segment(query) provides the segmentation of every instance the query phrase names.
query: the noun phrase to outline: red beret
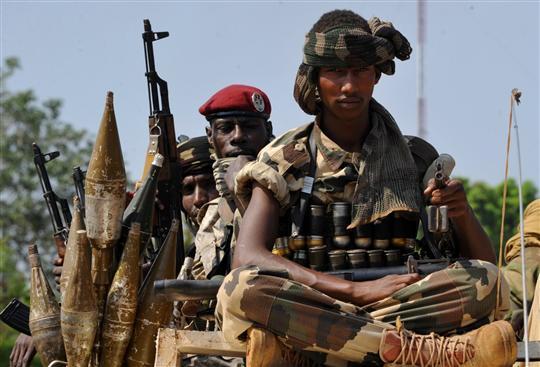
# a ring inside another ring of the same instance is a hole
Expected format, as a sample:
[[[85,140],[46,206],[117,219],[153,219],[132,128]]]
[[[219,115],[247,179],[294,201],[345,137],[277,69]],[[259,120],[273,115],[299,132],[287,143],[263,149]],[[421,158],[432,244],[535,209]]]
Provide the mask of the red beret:
[[[214,118],[235,115],[249,115],[258,117],[269,118],[271,111],[271,105],[268,96],[261,90],[257,88],[244,85],[231,85],[222,89],[216,93],[205,103],[199,108],[199,112],[209,120]]]

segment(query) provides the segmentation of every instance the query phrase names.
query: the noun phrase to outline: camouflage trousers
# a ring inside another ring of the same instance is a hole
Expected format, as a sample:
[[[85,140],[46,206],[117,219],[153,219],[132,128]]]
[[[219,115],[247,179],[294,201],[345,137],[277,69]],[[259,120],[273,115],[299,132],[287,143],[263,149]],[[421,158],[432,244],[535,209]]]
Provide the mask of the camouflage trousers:
[[[509,286],[510,292],[510,299],[511,309],[507,317],[516,330],[522,330],[523,322],[523,314],[522,310],[524,297],[523,293],[521,276],[522,272],[521,260],[521,256],[517,256],[508,263],[503,270],[504,276]],[[527,294],[525,298],[530,309],[532,304],[536,282],[539,281],[540,271],[540,247],[525,247],[526,281]]]
[[[337,300],[303,284],[282,277],[254,266],[234,269],[225,279],[218,293],[216,316],[226,339],[242,339],[249,328],[255,326],[264,328],[274,333],[287,345],[298,350],[324,353],[326,365],[345,366],[347,361],[358,362],[378,361],[379,344],[384,330],[393,328],[398,315],[406,329],[421,333],[435,332],[441,334],[452,332],[476,323],[501,318],[508,310],[508,288],[503,281],[502,303],[495,316],[496,290],[498,271],[496,265],[478,260],[468,260],[454,263],[445,269],[431,274],[421,280],[402,289],[391,296],[363,307]]]

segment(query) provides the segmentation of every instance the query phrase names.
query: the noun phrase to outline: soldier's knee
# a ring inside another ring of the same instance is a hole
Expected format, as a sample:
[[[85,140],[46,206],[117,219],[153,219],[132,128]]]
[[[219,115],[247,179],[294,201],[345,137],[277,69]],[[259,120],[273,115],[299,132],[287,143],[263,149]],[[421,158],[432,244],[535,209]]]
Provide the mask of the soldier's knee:
[[[502,272],[499,271],[498,267],[490,262],[480,260],[476,260],[479,264],[479,266],[483,267],[487,272],[488,281],[491,283],[492,282],[497,282],[498,277],[501,276],[502,279]]]
[[[253,285],[257,278],[259,269],[255,266],[250,265],[237,268],[231,271],[224,279],[217,296],[218,300],[226,307],[230,304],[235,304],[239,303],[245,292],[245,290]]]
[[[488,283],[491,284],[496,283],[500,273],[498,267],[490,262],[481,260],[473,259],[475,260],[467,260],[460,264],[465,268],[473,269],[474,268],[481,270],[481,273],[485,276]],[[502,279],[502,273],[501,276]]]

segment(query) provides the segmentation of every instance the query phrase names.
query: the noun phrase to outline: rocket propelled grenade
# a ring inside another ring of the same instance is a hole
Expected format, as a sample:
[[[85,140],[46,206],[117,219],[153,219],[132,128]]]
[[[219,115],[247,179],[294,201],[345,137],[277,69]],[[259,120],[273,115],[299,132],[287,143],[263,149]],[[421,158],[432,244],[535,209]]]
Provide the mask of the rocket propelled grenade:
[[[49,284],[41,266],[40,258],[38,252],[37,245],[31,244],[28,248],[28,257],[31,268],[30,308],[29,325],[31,331],[34,344],[42,364],[46,366],[54,360],[65,360],[65,354],[60,323],[60,307]]]
[[[131,226],[121,259],[108,294],[107,303],[103,323],[101,345],[102,345],[101,360],[100,366],[115,367],[122,367],[124,358],[133,330],[137,307],[137,294],[139,286],[140,273],[139,258],[139,251],[141,236],[140,224],[133,222]]]
[[[113,248],[121,234],[121,220],[125,205],[126,177],[123,159],[113,105],[113,93],[108,91],[103,115],[87,171],[85,183],[85,207],[87,235],[92,247],[92,277],[98,297],[98,306],[102,311],[113,271],[112,267],[113,261]]]
[[[87,367],[92,354],[93,346],[98,325],[98,313],[96,299],[91,277],[91,256],[90,245],[87,236],[87,232],[80,229],[77,233],[76,243],[77,249],[76,256],[73,263],[69,281],[66,287],[61,308],[61,322],[62,332],[69,367]]]
[[[154,280],[175,278],[176,273],[176,244],[179,227],[179,221],[174,219],[165,241],[161,247],[153,264],[142,286],[138,296],[139,300],[137,308],[137,314],[133,334],[126,358],[126,365],[130,367],[153,366],[155,355],[155,341],[158,329],[165,326],[171,318],[173,303],[165,299],[155,296],[153,290]]]
[[[78,251],[77,244],[77,231],[85,229],[85,226],[82,213],[81,202],[78,196],[73,196],[73,202],[74,214],[71,223],[65,254],[60,281],[60,291],[63,298],[63,296],[72,271],[72,267]]]

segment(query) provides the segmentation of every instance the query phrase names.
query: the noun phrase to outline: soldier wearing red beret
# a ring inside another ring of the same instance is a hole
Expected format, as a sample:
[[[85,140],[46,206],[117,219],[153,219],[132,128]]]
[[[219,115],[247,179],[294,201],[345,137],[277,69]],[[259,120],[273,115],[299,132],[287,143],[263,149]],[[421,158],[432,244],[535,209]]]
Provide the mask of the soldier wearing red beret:
[[[194,273],[200,278],[210,278],[215,275],[223,275],[229,271],[231,254],[230,248],[233,235],[233,214],[237,208],[237,204],[234,193],[234,180],[237,173],[246,163],[255,159],[258,153],[272,138],[272,125],[269,119],[271,111],[271,105],[268,96],[260,89],[245,85],[230,85],[218,91],[212,96],[199,108],[199,112],[210,122],[206,130],[209,142],[215,151],[214,158],[213,171],[217,190],[220,197],[210,202],[202,208],[199,217],[200,227],[195,238],[195,243],[197,250],[194,269]],[[242,213],[244,208],[238,208]],[[236,221],[234,227],[240,224]]]
[[[212,168],[219,197],[205,204],[199,211],[198,220],[200,226],[195,237],[196,252],[191,274],[197,279],[209,279],[215,276],[224,275],[229,271],[231,258],[231,245],[234,235],[234,228],[239,227],[239,216],[233,216],[237,207],[234,192],[234,179],[239,170],[248,162],[254,160],[259,152],[272,138],[272,125],[270,121],[271,106],[268,96],[260,89],[244,85],[231,85],[218,91],[199,108],[199,112],[210,122],[206,129],[208,140],[214,151],[213,157],[215,161]],[[198,309],[203,306],[192,301],[184,303],[181,308],[182,315],[189,318],[196,317]],[[200,357],[197,362],[207,365],[219,359],[219,365],[238,365],[242,360],[226,360],[221,357]]]
[[[210,144],[214,147],[217,158],[236,157],[243,155],[255,157],[258,152],[269,142],[272,134],[272,126],[270,121],[271,105],[267,95],[260,89],[244,85],[231,85],[222,89],[210,97],[208,101],[199,108],[199,112],[206,117],[210,124],[206,129]]]

